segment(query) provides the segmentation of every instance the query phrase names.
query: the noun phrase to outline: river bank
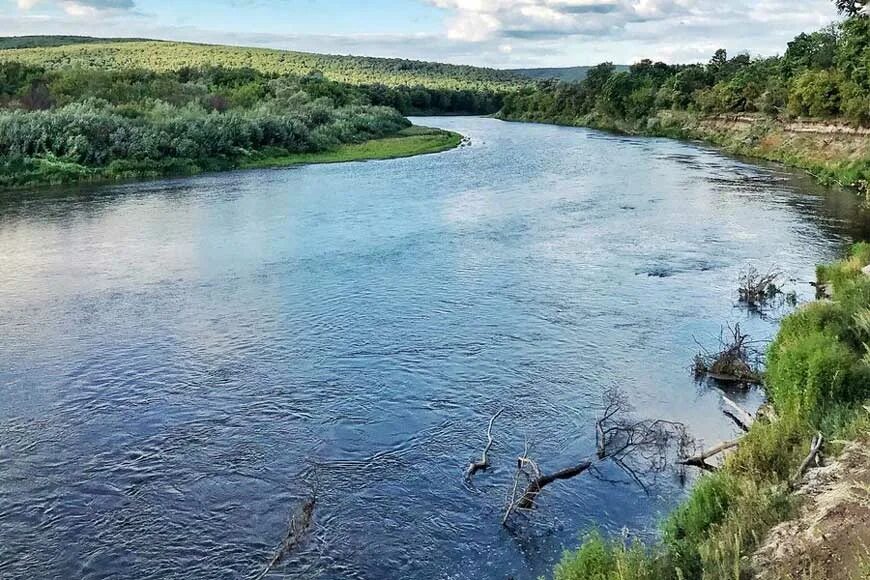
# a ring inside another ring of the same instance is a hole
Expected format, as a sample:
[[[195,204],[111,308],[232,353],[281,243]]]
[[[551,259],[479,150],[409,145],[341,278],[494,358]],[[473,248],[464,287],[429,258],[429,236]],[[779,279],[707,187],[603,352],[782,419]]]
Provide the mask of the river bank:
[[[181,160],[169,159],[161,162],[129,163],[92,167],[53,157],[32,158],[6,170],[0,178],[0,190],[12,190],[36,187],[81,184],[94,184],[152,179],[161,177],[190,176],[203,173],[245,169],[286,167],[300,165],[394,159],[441,152],[458,147],[464,138],[457,133],[427,127],[411,126],[391,135],[358,143],[343,144],[333,149],[309,153],[290,153],[280,148],[271,148],[257,151],[241,152],[233,158],[185,159]]]
[[[865,579],[870,560],[861,541],[867,530],[851,528],[854,523],[865,522],[869,507],[865,494],[842,494],[866,481],[866,455],[845,454],[839,465],[827,470],[839,473],[826,487],[812,484],[819,481],[813,450],[818,436],[823,442],[820,457],[833,457],[856,446],[848,441],[865,441],[870,433],[870,415],[866,406],[870,385],[866,342],[870,333],[870,278],[861,271],[870,261],[870,244],[855,244],[848,258],[817,270],[818,285],[832,287],[832,297],[804,305],[785,318],[767,353],[765,381],[769,410],[751,415],[752,423],[731,454],[699,480],[684,503],[663,520],[660,543],[653,546],[604,540],[600,535],[591,535],[577,551],[566,554],[555,570],[556,580],[578,580],[591,577],[648,580],[775,578],[809,580],[820,578]],[[833,549],[813,536],[826,532],[843,542]],[[818,576],[819,571],[836,569],[836,575]]]
[[[807,171],[823,184],[847,187],[866,193],[870,182],[870,129],[853,127],[842,123],[823,121],[785,122],[760,115],[738,115],[702,116],[688,112],[667,110],[658,112],[655,116],[637,121],[626,121],[594,114],[576,119],[498,116],[505,121],[539,122],[570,126],[586,127],[632,135],[704,141],[720,148],[727,153],[778,162]]]

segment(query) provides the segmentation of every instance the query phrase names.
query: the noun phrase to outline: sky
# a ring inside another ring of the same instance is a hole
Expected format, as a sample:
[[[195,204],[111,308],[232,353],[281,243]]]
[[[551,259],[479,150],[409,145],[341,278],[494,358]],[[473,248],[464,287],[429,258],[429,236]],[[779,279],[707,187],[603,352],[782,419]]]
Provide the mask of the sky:
[[[136,37],[279,48],[326,53],[397,57],[504,68],[588,65],[609,61],[626,65],[646,57],[672,63],[705,62],[720,46],[733,54],[746,51],[754,55],[782,54],[788,41],[800,32],[818,29],[837,19],[832,0],[173,0],[0,0],[0,36],[47,34],[66,34],[111,37]]]

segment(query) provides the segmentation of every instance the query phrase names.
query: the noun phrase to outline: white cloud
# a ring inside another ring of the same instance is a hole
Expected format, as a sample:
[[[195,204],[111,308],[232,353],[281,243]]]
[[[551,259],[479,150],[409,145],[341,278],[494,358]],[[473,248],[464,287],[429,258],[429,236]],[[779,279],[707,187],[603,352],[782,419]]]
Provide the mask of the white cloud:
[[[28,12],[40,5],[48,7],[58,7],[66,14],[75,18],[95,17],[102,15],[130,11],[135,8],[134,0],[17,0],[17,7],[24,12]]]
[[[630,38],[634,30],[654,25],[660,29],[660,40],[671,42],[676,38],[684,39],[683,33],[693,37],[693,25],[708,35],[712,30],[726,45],[728,39],[748,33],[759,36],[756,45],[765,45],[765,39],[775,36],[778,28],[793,32],[809,26],[824,24],[835,16],[830,0],[543,0],[428,0],[432,4],[449,12],[447,32],[451,39],[475,42],[497,38],[517,38],[531,40],[538,38],[594,37]],[[671,36],[678,31],[680,36]]]

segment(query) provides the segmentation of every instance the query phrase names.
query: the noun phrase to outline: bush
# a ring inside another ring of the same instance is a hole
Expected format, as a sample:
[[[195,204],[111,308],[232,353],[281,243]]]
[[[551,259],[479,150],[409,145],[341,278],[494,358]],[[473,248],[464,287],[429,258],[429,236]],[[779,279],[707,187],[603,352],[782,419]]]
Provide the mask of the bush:
[[[821,331],[813,331],[791,337],[778,337],[771,346],[768,356],[767,381],[767,391],[777,410],[783,415],[802,416],[811,421],[816,420],[832,404],[854,400],[856,396],[865,392],[865,374],[859,366],[860,361],[856,354],[832,333]]]
[[[607,542],[596,532],[586,537],[579,549],[565,553],[554,571],[554,580],[661,580],[656,564],[639,543],[628,547],[619,542]]]
[[[663,530],[663,541],[667,551],[669,561],[674,570],[679,570],[679,575],[684,578],[700,578],[702,570],[701,545],[707,537],[711,526],[720,523],[726,516],[731,505],[740,497],[741,493],[738,480],[727,473],[721,471],[704,477],[696,484],[691,495],[665,522]]]

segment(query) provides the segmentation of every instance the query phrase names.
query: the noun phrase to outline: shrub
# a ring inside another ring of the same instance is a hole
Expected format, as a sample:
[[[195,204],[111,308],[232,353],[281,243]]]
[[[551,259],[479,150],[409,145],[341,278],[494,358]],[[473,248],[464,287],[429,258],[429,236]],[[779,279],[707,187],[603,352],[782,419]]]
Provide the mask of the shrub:
[[[728,473],[722,471],[706,476],[699,480],[690,496],[665,522],[663,530],[663,542],[667,549],[668,558],[672,566],[685,578],[699,578],[702,570],[701,545],[707,537],[711,526],[720,523],[726,516],[730,507],[741,496],[739,482]]]
[[[832,333],[821,331],[812,331],[794,336],[778,337],[771,346],[768,356],[767,385],[768,394],[779,412],[784,415],[802,416],[811,421],[816,420],[830,405],[853,400],[859,395],[865,394],[866,376],[858,356]]]
[[[593,533],[586,537],[579,549],[565,553],[554,571],[554,580],[658,580],[662,578],[657,569],[656,563],[640,544],[633,544],[627,547],[619,541],[605,541],[599,533]]]

